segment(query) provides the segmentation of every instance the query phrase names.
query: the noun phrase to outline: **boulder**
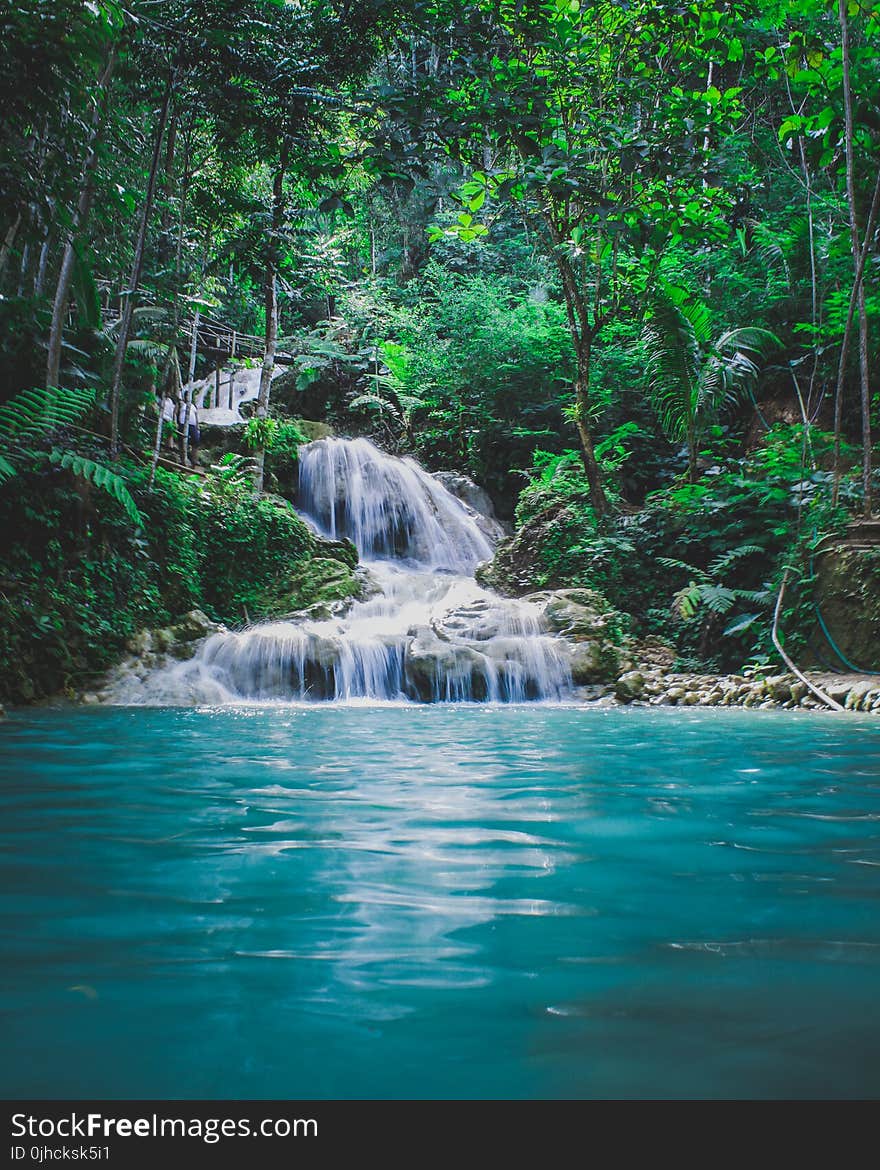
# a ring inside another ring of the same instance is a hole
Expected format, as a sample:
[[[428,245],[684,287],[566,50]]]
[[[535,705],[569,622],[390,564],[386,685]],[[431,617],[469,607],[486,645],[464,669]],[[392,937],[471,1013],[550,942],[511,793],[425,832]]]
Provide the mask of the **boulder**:
[[[199,609],[194,609],[186,614],[171,626],[168,631],[175,643],[189,643],[199,640],[219,631],[223,628],[220,624],[212,621]]]
[[[575,686],[604,682],[612,682],[619,673],[619,661],[616,648],[606,642],[594,640],[577,642],[571,645],[570,666],[572,681]]]
[[[353,542],[347,539],[339,540],[333,540],[315,535],[315,557],[338,560],[352,570],[357,567],[359,559],[357,549]]]
[[[615,692],[618,698],[625,702],[630,702],[643,697],[646,683],[645,677],[639,670],[631,670],[621,675],[616,681]]]
[[[844,705],[847,710],[860,710],[865,697],[874,689],[874,684],[870,682],[860,682],[851,686],[845,700]]]
[[[405,674],[407,683],[413,692],[424,701],[430,701],[438,696],[443,696],[447,686],[455,693],[457,683],[473,689],[475,698],[480,698],[480,679],[485,687],[485,662],[478,653],[468,647],[454,645],[441,639],[430,628],[422,627],[417,632],[407,647],[405,657]]]
[[[600,594],[584,587],[552,591],[544,591],[526,595],[523,600],[534,605],[540,610],[548,630],[573,641],[587,640],[619,633],[620,619]]]

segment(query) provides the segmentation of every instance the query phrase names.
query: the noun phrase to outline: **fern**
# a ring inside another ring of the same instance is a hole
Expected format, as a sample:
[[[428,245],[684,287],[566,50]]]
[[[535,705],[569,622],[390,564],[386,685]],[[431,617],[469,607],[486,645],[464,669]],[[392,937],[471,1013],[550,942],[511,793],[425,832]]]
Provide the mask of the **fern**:
[[[0,408],[0,441],[15,446],[49,436],[58,429],[77,422],[95,402],[95,388],[35,388],[22,391]]]
[[[718,577],[733,564],[737,561],[755,555],[766,555],[764,549],[756,545],[742,545],[726,552],[715,558],[709,565],[709,574],[714,577]]]
[[[85,479],[115,498],[123,507],[134,525],[139,528],[143,527],[143,519],[123,479],[106,466],[72,452],[55,449],[49,454],[51,462]]]
[[[33,444],[47,441],[58,431],[77,422],[94,403],[96,391],[92,388],[36,388],[22,391],[0,408],[0,485],[17,474],[17,463],[32,465],[46,455],[34,449]],[[122,478],[105,466],[72,452],[54,448],[48,456],[51,462],[84,478],[112,496],[122,505],[133,524],[139,528],[143,526],[143,520]]]
[[[16,474],[16,468],[7,459],[0,455],[0,484],[4,483]]]
[[[656,557],[657,563],[665,568],[698,576],[705,580],[707,579],[707,574],[702,570],[688,563],[673,558],[665,557]]]
[[[363,393],[352,400],[349,404],[349,409],[353,410],[361,408],[367,408],[374,409],[391,414],[396,417],[399,417],[399,412],[393,403],[377,395],[369,393]]]

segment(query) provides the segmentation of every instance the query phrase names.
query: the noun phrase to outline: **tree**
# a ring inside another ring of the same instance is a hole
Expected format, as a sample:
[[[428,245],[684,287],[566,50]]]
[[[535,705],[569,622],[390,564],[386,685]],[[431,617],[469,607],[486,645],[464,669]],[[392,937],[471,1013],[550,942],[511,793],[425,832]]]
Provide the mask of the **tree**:
[[[466,241],[489,229],[474,216],[487,216],[493,201],[512,201],[535,230],[559,274],[577,366],[573,410],[594,511],[599,518],[609,511],[593,443],[592,357],[605,326],[632,308],[650,282],[664,248],[672,241],[709,239],[728,233],[722,216],[728,202],[713,180],[712,157],[720,131],[734,121],[739,112],[736,87],[722,92],[713,82],[715,63],[744,52],[734,33],[743,5],[702,2],[677,8],[652,0],[624,5],[602,2],[585,5],[544,0],[531,4],[436,5],[456,33],[437,84],[385,99],[390,119],[420,118],[425,134],[471,172],[461,189],[463,209],[453,230]]]

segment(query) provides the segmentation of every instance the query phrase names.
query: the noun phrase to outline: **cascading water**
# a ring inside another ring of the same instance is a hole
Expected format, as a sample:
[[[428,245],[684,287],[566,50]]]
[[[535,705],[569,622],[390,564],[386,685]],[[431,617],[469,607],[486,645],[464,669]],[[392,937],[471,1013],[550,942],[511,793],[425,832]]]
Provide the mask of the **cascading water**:
[[[155,671],[143,678],[121,677],[110,689],[111,701],[143,703],[220,703],[247,700],[312,700],[515,701],[562,698],[571,686],[566,643],[545,633],[539,610],[526,602],[504,599],[479,587],[472,575],[478,563],[493,555],[492,527],[411,459],[388,456],[365,439],[323,439],[303,447],[300,453],[299,511],[324,537],[352,539],[374,585],[374,596],[355,602],[340,616],[270,622],[210,637],[192,660]]]

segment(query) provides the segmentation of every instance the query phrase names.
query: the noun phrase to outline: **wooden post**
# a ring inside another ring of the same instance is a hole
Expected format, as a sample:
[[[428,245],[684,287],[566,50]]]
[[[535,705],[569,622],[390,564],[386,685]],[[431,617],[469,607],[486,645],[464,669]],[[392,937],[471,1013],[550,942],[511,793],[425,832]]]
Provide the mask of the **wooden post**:
[[[231,412],[233,409],[234,387],[235,372],[233,368],[230,371],[228,398],[228,407]]]
[[[194,379],[197,351],[198,336],[200,313],[200,309],[196,308],[192,329],[190,356],[188,375],[188,381],[191,385]]]
[[[215,370],[215,383],[214,404],[214,408],[219,407],[220,403],[220,367],[218,366]]]
[[[236,354],[236,349],[237,333],[234,329],[232,333],[231,346],[231,358],[234,358]]]

